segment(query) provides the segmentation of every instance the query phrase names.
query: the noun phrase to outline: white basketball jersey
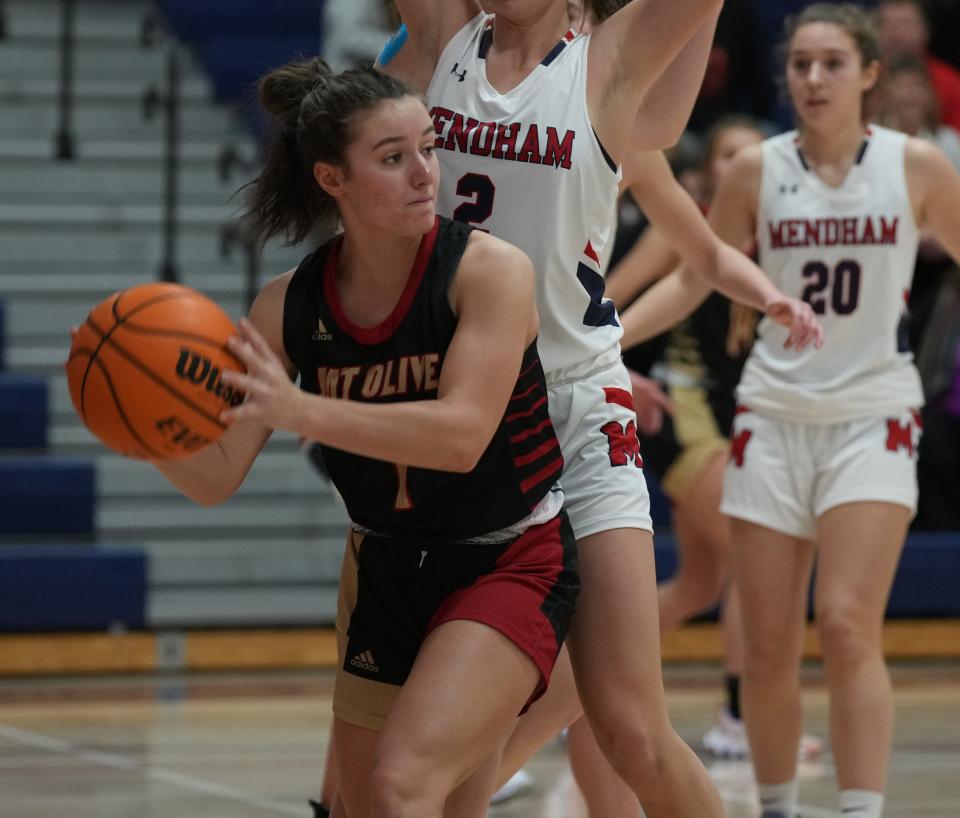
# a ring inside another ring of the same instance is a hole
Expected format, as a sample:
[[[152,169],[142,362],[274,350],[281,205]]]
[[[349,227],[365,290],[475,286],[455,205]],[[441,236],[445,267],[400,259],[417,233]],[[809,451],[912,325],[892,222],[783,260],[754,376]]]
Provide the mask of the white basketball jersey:
[[[822,350],[784,350],[787,329],[764,318],[737,392],[739,401],[746,406],[786,419],[809,423],[835,423],[917,407],[923,403],[922,387],[908,346],[906,300],[910,288],[918,242],[918,230],[909,199],[904,168],[905,135],[872,125],[855,163],[840,187],[830,187],[809,167],[798,146],[796,131],[766,140],[762,146],[762,177],[757,223],[760,265],[783,292],[811,304],[825,330]]]
[[[436,128],[441,177],[438,213],[469,223],[519,247],[529,255],[537,270],[537,304],[540,316],[539,350],[544,369],[549,372],[584,362],[614,347],[623,333],[612,301],[604,298],[600,261],[612,243],[620,172],[601,147],[589,119],[586,95],[588,36],[569,32],[519,85],[506,94],[499,93],[485,78],[485,56],[492,40],[493,17],[480,14],[458,32],[446,46],[426,94]]]

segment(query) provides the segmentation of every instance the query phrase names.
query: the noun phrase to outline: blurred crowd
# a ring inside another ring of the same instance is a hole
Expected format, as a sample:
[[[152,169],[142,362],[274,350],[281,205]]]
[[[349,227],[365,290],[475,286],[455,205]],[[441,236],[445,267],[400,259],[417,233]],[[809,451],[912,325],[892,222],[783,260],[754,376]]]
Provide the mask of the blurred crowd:
[[[920,505],[914,527],[920,530],[960,530],[960,272],[936,241],[929,237],[921,243],[910,300],[911,339],[928,401],[923,413],[924,435],[919,454]],[[960,0],[874,0],[862,3],[874,12],[883,54],[883,78],[867,103],[871,121],[936,143],[960,170],[960,36]],[[702,87],[684,138],[670,153],[674,172],[695,199],[704,201],[702,166],[703,138],[718,119],[737,113],[757,120],[770,135],[793,127],[793,114],[775,78],[781,75],[778,48],[785,18],[809,4],[810,0],[725,0]],[[371,64],[400,21],[391,0],[325,0],[323,54],[334,69]],[[646,220],[626,196],[621,207],[621,219],[629,224],[629,241],[641,234]]]

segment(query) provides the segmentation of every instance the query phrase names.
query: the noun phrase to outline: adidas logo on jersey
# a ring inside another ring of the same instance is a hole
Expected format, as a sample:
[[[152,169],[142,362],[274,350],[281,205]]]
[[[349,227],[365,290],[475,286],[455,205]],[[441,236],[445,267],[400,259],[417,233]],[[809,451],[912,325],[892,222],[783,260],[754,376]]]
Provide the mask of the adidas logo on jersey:
[[[329,333],[322,320],[318,318],[318,328],[314,333],[311,340],[318,341],[329,341],[333,339],[332,333]]]
[[[379,667],[376,663],[371,651],[367,650],[350,659],[350,665],[354,667],[368,672],[379,673],[380,671]]]

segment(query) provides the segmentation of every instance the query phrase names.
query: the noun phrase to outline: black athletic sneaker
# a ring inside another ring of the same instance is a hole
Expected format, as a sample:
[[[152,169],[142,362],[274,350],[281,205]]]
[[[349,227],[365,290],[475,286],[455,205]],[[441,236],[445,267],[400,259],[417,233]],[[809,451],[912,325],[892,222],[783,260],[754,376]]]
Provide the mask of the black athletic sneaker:
[[[314,818],[329,818],[330,814],[330,807],[316,801],[310,800],[309,803],[313,810],[313,814]]]

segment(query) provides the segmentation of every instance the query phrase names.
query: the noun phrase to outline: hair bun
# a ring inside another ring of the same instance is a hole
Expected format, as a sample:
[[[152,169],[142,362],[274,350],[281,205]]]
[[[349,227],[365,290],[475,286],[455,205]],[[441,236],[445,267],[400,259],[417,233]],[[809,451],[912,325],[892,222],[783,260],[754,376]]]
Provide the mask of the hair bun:
[[[279,120],[295,125],[298,117],[301,103],[305,96],[318,86],[324,84],[335,75],[323,58],[315,57],[308,60],[287,64],[268,73],[259,82],[259,95],[260,103],[267,112]]]

